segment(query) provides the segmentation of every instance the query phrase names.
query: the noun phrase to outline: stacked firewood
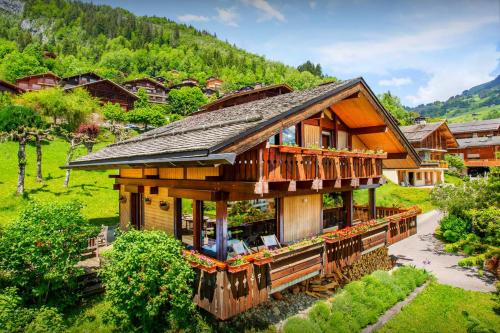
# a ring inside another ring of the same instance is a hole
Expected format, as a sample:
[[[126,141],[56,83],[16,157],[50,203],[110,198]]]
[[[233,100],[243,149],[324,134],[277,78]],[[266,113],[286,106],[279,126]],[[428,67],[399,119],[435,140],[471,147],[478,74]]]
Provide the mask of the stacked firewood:
[[[335,271],[322,277],[318,277],[302,282],[296,289],[304,291],[311,296],[319,298],[325,298],[330,296],[339,288],[352,281],[360,279],[360,278],[377,270],[388,270],[393,267],[393,263],[388,255],[387,247],[382,247],[366,254],[362,255],[360,259],[349,266],[347,266],[340,270]]]

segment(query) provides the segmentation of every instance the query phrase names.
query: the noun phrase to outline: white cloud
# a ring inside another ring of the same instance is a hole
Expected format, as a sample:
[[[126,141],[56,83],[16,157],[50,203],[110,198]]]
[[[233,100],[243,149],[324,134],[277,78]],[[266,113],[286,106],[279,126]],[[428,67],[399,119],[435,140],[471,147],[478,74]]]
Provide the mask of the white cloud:
[[[309,1],[309,5],[311,9],[315,9],[317,5],[317,2],[315,1]]]
[[[379,85],[384,86],[392,86],[397,87],[405,85],[411,84],[412,82],[411,78],[407,77],[400,77],[402,78],[397,77],[393,77],[390,79],[385,79],[378,81]]]
[[[227,9],[221,8],[216,8],[218,14],[215,18],[219,21],[225,24],[230,26],[237,27],[238,25],[237,21],[238,21],[239,16],[235,8],[225,8]]]
[[[188,23],[189,22],[205,22],[210,20],[209,17],[200,15],[189,14],[185,14],[185,15],[178,16],[179,21]]]
[[[262,14],[258,21],[262,21],[274,19],[283,22],[285,21],[285,16],[278,10],[270,5],[267,0],[243,0],[243,2],[258,9],[261,13]]]
[[[356,41],[342,41],[321,47],[317,51],[319,56],[315,59],[339,76],[346,75],[353,76],[369,74],[384,75],[389,75],[396,70],[407,69],[413,69],[424,73],[431,78],[425,86],[421,87],[416,95],[404,97],[404,102],[412,105],[446,99],[474,85],[491,79],[490,74],[496,67],[500,53],[493,43],[488,47],[478,48],[473,43],[479,31],[487,26],[498,23],[498,15],[485,15],[471,19],[462,19],[425,25],[420,30],[402,33],[398,32],[382,35],[372,35]],[[474,45],[473,55],[462,50],[470,45]]]

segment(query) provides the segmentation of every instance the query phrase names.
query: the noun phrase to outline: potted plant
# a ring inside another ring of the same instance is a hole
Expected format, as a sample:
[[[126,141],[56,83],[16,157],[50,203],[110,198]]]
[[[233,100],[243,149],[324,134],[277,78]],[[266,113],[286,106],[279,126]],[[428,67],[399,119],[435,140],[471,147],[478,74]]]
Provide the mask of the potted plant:
[[[261,266],[269,263],[273,261],[273,259],[270,251],[268,250],[264,250],[254,255],[254,261],[253,263],[258,266]]]
[[[227,270],[231,273],[235,273],[247,270],[249,263],[245,258],[239,255],[227,261],[228,265]]]
[[[321,148],[316,144],[311,144],[307,146],[309,147],[303,149],[302,152],[303,153],[309,155],[318,155],[322,154]]]
[[[200,263],[199,259],[194,250],[190,250],[192,251],[182,253],[192,268],[196,268],[199,267]]]
[[[217,268],[215,261],[208,257],[201,255],[198,258],[199,265],[198,268],[210,274],[216,272]]]

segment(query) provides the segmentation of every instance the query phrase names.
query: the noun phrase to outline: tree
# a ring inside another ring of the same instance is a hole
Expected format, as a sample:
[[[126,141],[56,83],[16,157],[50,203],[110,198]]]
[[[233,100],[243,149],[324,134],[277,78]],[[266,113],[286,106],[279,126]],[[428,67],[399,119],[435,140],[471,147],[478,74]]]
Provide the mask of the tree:
[[[310,61],[309,60],[307,61],[301,65],[300,64],[297,68],[297,70],[301,72],[306,71],[307,71],[312,74],[319,77],[323,77],[322,69],[320,64],[315,65]]]
[[[43,116],[51,118],[54,125],[56,125],[68,116],[66,115],[67,103],[67,97],[62,88],[58,87],[27,92],[16,99],[16,103],[19,104],[24,105],[33,109]]]
[[[136,108],[128,112],[126,116],[127,121],[131,123],[138,124],[142,124],[144,130],[147,130],[148,126],[152,125],[156,127],[161,126],[165,124],[166,120],[164,112],[161,107],[157,106],[149,106],[151,107],[140,108]]]
[[[129,136],[128,130],[125,129],[122,124],[126,119],[126,113],[120,105],[116,103],[111,103],[107,102],[102,108],[102,112],[105,118],[109,123],[109,128],[110,132],[114,135],[114,141],[115,143],[123,140]]]
[[[86,148],[87,149],[87,153],[90,154],[96,141],[100,131],[100,129],[99,125],[95,124],[81,124],[78,129],[77,132],[80,136],[83,144]]]
[[[51,202],[45,204],[31,203],[22,211],[18,219],[6,227],[0,236],[0,274],[9,286],[17,288],[21,296],[26,302],[39,305],[56,304],[60,307],[74,303],[78,277],[83,273],[83,269],[75,265],[82,260],[82,255],[87,247],[89,238],[96,236],[99,231],[98,227],[93,226],[86,221],[81,212],[82,205],[77,202],[60,203]]]
[[[398,96],[392,95],[390,91],[379,95],[378,97],[384,108],[390,112],[394,118],[398,121],[400,125],[411,125],[413,122],[413,117],[414,115],[410,112],[406,111],[402,105]]]
[[[191,300],[192,294],[193,271],[181,255],[182,246],[180,242],[163,232],[159,231],[141,231],[131,230],[119,236],[113,244],[113,248],[107,255],[107,259],[100,273],[106,292],[105,297],[112,305],[113,310],[116,314],[115,318],[120,326],[131,326],[142,331],[151,331],[153,325],[160,328],[167,318],[171,323],[184,324],[193,319],[194,305]]]
[[[45,125],[41,117],[35,111],[28,107],[12,105],[0,109],[0,132],[8,133],[13,139],[17,140],[19,144],[18,155],[18,173],[17,192],[20,196],[24,194],[24,185],[26,161],[26,144],[35,131]]]
[[[447,154],[444,156],[449,165],[451,170],[455,172],[459,175],[465,170],[465,163],[463,159],[459,156],[457,155]]]
[[[189,88],[191,87],[183,87],[179,89],[174,89],[169,92],[168,100],[169,102],[168,108],[170,113],[174,113],[185,116],[190,114],[195,111],[201,106],[207,103],[207,98],[198,87]]]

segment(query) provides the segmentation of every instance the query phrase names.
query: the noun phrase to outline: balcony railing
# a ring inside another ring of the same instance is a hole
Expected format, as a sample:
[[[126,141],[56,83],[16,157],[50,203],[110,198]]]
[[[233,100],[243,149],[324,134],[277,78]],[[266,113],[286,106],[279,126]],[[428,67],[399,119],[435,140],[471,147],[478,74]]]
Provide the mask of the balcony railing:
[[[286,181],[303,181],[319,179],[324,180],[334,180],[382,177],[382,160],[388,156],[384,153],[380,154],[343,151],[334,151],[322,149],[314,149],[298,147],[272,145],[268,147],[249,151],[238,156],[234,165],[230,166],[225,166],[224,173],[226,180],[247,181],[257,181],[262,180],[271,182]]]
[[[425,160],[423,161],[422,162],[422,166],[426,167],[433,167],[444,168],[448,168],[448,162],[443,160]]]

